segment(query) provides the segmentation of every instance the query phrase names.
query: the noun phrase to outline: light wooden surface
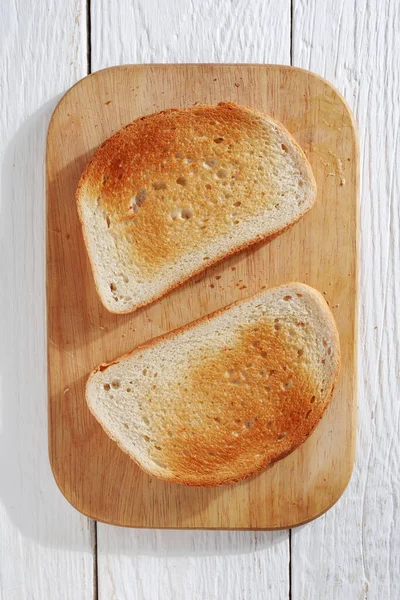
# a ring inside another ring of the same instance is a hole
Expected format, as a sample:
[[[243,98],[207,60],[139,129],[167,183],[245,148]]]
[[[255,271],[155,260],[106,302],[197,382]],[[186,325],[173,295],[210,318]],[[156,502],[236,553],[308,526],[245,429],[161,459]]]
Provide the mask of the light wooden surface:
[[[132,530],[92,523],[71,509],[56,489],[47,461],[44,274],[44,156],[46,127],[60,93],[86,73],[86,7],[84,2],[17,1],[0,4],[0,53],[2,62],[0,136],[2,163],[0,261],[2,284],[0,317],[2,338],[9,342],[0,349],[0,439],[2,476],[0,486],[0,599],[133,599],[274,599],[321,600],[400,598],[399,443],[399,271],[400,186],[398,128],[400,114],[399,7],[397,0],[334,0],[329,3],[312,0],[256,0],[243,2],[128,0],[91,2],[91,58],[92,70],[119,63],[202,61],[288,63],[311,69],[330,80],[346,97],[359,124],[362,170],[358,428],[356,466],[349,486],[335,507],[315,522],[291,531],[271,532],[180,531]]]
[[[57,483],[69,501],[84,514],[104,522],[137,527],[266,529],[288,527],[309,521],[331,507],[345,489],[353,468],[355,444],[355,361],[358,210],[358,146],[352,118],[344,102],[328,83],[307,72],[287,67],[237,65],[123,66],[100,71],[77,84],[65,95],[55,111],[49,128],[47,150],[47,296],[50,458]],[[87,408],[84,397],[88,374],[98,364],[115,358],[144,342],[269,286],[292,281],[303,281],[322,291],[336,318],[341,342],[342,366],[332,403],[319,426],[303,447],[258,475],[236,485],[216,489],[192,488],[162,482],[148,476],[106,435]],[[233,101],[266,111],[288,128],[308,155],[319,190],[315,207],[296,226],[273,241],[226,260],[150,306],[129,315],[112,315],[102,306],[95,288],[76,210],[75,195],[78,179],[95,148],[114,132],[141,115],[171,107],[192,105],[196,101],[213,104],[222,100]]]

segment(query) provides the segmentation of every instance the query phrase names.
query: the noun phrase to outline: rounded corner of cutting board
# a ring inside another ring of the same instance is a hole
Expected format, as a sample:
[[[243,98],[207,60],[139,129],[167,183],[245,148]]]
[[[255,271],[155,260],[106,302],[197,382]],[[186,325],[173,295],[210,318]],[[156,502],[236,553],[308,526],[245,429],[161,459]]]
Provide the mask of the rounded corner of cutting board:
[[[49,122],[47,133],[47,140],[51,135],[52,129],[60,114],[63,114],[65,104],[70,101],[70,97],[74,95],[80,88],[86,86],[88,82],[96,79],[100,76],[106,75],[107,72],[120,70],[128,67],[128,65],[123,66],[113,66],[102,69],[89,74],[80,79],[67,90],[60,98],[54,109]],[[133,68],[137,65],[129,65],[129,69]]]
[[[349,120],[355,133],[357,133],[357,126],[355,118],[351,109],[347,101],[340,91],[328,80],[314,72],[309,70],[294,66],[283,66],[282,68],[289,70],[293,73],[297,73],[300,77],[304,77],[307,79],[312,79],[322,85],[332,96],[332,100],[336,103],[344,107],[345,111],[349,118]]]
[[[353,474],[355,461],[353,460],[348,473],[343,478],[340,487],[336,490],[336,494],[318,511],[306,515],[302,518],[295,520],[295,521],[282,526],[280,529],[290,529],[293,527],[300,527],[318,519],[323,516],[333,508],[343,495],[347,488],[349,484]]]
[[[346,490],[351,480],[354,469],[355,461],[355,456],[354,456],[348,470],[348,472],[344,473],[339,486],[335,489],[335,493],[319,510],[311,511],[303,516],[293,521],[287,518],[287,523],[282,525],[279,529],[285,529],[304,526],[323,516],[332,509],[341,498]]]
[[[75,499],[69,487],[64,485],[66,483],[61,478],[58,469],[54,460],[52,452],[53,452],[50,437],[49,442],[48,448],[49,452],[49,461],[53,477],[58,489],[67,502],[76,510],[85,516],[89,518],[96,518],[92,515],[88,514],[83,510],[81,505]],[[79,498],[79,495],[76,496]]]
[[[52,459],[51,452],[49,458],[50,465],[54,480],[60,492],[67,502],[78,512],[82,515],[90,519],[113,525],[119,525],[111,519],[107,520],[98,516],[95,511],[91,511],[80,503],[85,500],[78,492],[74,494],[71,488],[64,485],[64,483],[59,476],[57,469]]]

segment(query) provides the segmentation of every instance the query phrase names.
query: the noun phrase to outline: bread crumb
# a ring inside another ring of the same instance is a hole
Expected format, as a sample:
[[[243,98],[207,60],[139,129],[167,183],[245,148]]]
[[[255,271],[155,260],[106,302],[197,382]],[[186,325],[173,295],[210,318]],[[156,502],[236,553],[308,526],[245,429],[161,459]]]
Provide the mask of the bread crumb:
[[[68,387],[66,388],[65,388],[63,393],[66,394],[68,391],[69,393],[70,388]]]
[[[112,103],[112,101],[110,100],[106,102],[103,104],[108,105]]]

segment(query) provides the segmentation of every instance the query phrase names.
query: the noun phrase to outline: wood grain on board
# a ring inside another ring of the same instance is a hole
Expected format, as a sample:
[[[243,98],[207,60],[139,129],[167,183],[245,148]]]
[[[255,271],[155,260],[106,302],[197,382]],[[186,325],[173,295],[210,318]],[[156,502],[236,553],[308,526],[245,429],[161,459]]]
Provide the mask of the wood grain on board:
[[[357,255],[358,209],[358,146],[352,116],[339,94],[324,80],[308,72],[281,66],[243,65],[154,65],[118,67],[101,71],[86,78],[69,91],[57,107],[49,128],[47,156],[47,302],[48,328],[49,438],[52,468],[61,491],[78,510],[98,520],[126,526],[144,527],[261,529],[286,527],[310,520],[328,509],[340,497],[351,475],[354,459],[356,403],[355,373],[356,367]],[[96,364],[110,360],[141,343],[267,286],[295,280],[302,281],[322,291],[333,311],[340,333],[343,365],[334,399],[320,424],[303,447],[257,476],[233,486],[210,489],[192,488],[161,482],[144,474],[108,437],[90,414],[84,402],[84,386],[89,373]],[[319,192],[316,205],[302,221],[273,241],[222,262],[154,304],[127,316],[108,314],[97,297],[75,207],[74,193],[81,173],[99,143],[136,117],[169,107],[190,105],[196,102],[214,103],[226,99],[264,110],[285,125],[307,153],[316,177]]]

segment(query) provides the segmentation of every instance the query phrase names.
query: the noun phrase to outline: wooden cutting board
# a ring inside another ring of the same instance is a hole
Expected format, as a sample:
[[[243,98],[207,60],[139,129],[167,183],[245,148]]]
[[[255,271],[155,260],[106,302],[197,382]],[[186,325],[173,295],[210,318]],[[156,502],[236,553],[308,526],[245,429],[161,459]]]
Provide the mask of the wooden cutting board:
[[[359,154],[353,117],[343,99],[329,83],[309,72],[288,67],[256,65],[151,65],[118,67],[100,71],[80,81],[60,100],[49,126],[47,149],[47,292],[49,432],[50,458],[54,476],[63,494],[80,512],[103,522],[138,527],[263,529],[282,528],[304,523],[322,514],[336,502],[348,483],[354,463],[356,415],[357,270]],[[342,368],[333,401],[318,427],[303,446],[259,475],[235,485],[213,489],[192,488],[161,482],[143,473],[105,434],[85,405],[84,388],[89,373],[96,364],[113,359],[141,343],[268,286],[295,280],[306,283],[322,291],[337,321],[341,340]],[[81,173],[97,146],[113,133],[137,117],[169,107],[187,106],[196,102],[211,103],[234,101],[265,111],[284,124],[300,144],[310,160],[319,187],[316,205],[297,225],[273,241],[230,258],[154,304],[130,315],[118,316],[107,313],[97,296],[77,215],[74,194]]]

